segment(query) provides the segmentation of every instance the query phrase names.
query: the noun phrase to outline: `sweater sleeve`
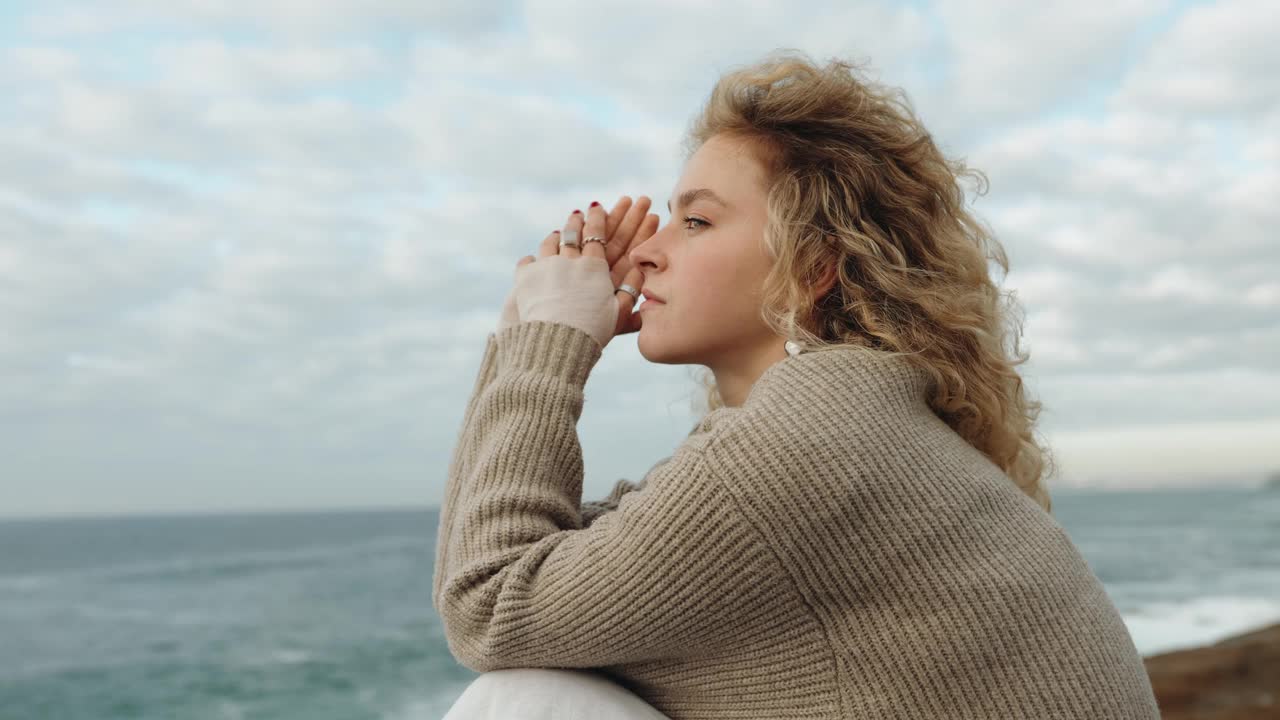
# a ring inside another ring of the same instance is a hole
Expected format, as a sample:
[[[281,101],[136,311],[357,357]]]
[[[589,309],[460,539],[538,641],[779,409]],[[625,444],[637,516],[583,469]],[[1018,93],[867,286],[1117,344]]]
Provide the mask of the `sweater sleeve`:
[[[460,484],[450,481],[446,486],[438,517],[433,580],[433,598],[438,598],[441,591],[442,574],[437,570],[447,564],[449,544],[454,516],[458,503]],[[460,439],[466,438],[480,397],[496,375],[497,368],[496,333],[490,333],[487,337],[478,373],[462,420]],[[448,471],[449,478],[465,475],[474,460],[474,445],[459,441],[455,444]]]
[[[629,493],[642,488],[645,481],[636,482],[624,478],[618,480],[608,495],[599,500],[583,501],[581,505],[581,523],[583,527],[589,527],[597,518],[606,513],[616,510],[621,497]]]
[[[583,501],[582,506],[582,526],[587,527],[599,517],[605,513],[616,510],[622,497],[632,492],[642,489],[646,486],[650,476],[660,467],[671,460],[671,455],[656,462],[639,482],[623,478],[618,480],[608,495],[603,499],[591,501]]]
[[[437,603],[451,651],[463,665],[478,672],[514,667],[584,668],[704,653],[728,643],[745,642],[740,629],[762,620],[781,580],[770,550],[744,519],[719,477],[731,477],[694,449],[680,451],[651,471],[643,488],[621,495],[617,507],[584,529],[580,514],[582,459],[575,428],[582,409],[584,380],[600,348],[586,333],[557,323],[527,322],[496,335],[498,374],[483,392],[460,441],[474,460],[448,479],[456,498],[450,525],[450,550],[437,569]]]

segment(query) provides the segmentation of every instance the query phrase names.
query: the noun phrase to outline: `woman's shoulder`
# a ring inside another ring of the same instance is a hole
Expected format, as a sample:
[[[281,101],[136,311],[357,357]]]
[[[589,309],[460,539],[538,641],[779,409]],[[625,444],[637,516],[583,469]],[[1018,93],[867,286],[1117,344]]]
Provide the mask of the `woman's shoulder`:
[[[780,360],[765,371],[752,388],[743,407],[766,405],[775,410],[780,409],[814,407],[838,407],[873,410],[912,404],[926,397],[932,388],[933,380],[929,372],[913,362],[908,354],[883,351],[856,345],[835,345]]]
[[[758,380],[741,407],[712,410],[689,437],[703,447],[733,448],[742,452],[810,452],[833,444],[873,448],[913,432],[912,428],[938,421],[927,403],[932,380],[926,371],[916,368],[901,358],[868,358],[859,352],[827,353],[825,357],[803,355],[784,360],[770,367]]]

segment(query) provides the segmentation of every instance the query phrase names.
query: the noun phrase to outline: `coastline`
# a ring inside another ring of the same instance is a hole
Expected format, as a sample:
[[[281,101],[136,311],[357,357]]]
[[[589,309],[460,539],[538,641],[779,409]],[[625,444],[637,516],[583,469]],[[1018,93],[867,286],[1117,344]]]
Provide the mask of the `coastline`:
[[[1147,655],[1144,660],[1164,720],[1280,720],[1280,623],[1273,623],[1202,646]]]

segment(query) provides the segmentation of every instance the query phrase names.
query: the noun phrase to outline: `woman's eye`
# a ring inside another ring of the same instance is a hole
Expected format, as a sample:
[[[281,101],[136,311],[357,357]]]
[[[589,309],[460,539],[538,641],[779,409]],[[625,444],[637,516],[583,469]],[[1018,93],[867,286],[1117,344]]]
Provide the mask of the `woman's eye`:
[[[700,224],[700,226],[710,226],[707,222],[698,218],[692,217],[685,217],[683,219],[685,223],[691,222]],[[694,228],[685,228],[688,229],[696,229]]]

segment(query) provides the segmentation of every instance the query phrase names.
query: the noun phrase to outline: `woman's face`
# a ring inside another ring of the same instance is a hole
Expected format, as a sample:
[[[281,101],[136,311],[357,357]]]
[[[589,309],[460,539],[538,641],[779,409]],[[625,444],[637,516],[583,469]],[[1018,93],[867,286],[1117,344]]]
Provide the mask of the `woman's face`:
[[[781,354],[783,341],[761,321],[759,291],[772,263],[763,244],[766,219],[765,171],[744,142],[719,134],[705,142],[687,162],[670,200],[671,221],[629,253],[633,264],[644,272],[644,290],[665,300],[662,304],[647,300],[641,305],[642,323],[637,346],[646,360],[667,364],[701,364],[729,375],[750,375],[755,367],[766,366]]]

